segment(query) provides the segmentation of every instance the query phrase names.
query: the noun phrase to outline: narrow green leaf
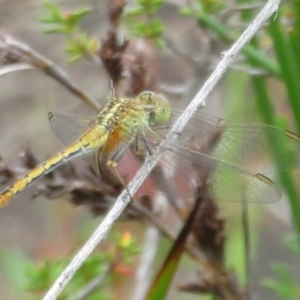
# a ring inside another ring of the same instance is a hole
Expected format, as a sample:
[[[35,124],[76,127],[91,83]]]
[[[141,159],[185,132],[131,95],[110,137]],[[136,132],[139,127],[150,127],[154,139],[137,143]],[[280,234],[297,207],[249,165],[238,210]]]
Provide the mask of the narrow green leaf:
[[[272,75],[276,77],[281,77],[281,71],[277,63],[269,58],[255,47],[251,45],[246,45],[242,51],[246,56],[249,59],[253,60],[253,64],[258,67],[260,67],[264,69]],[[202,11],[196,11],[197,17],[200,24],[211,30],[217,34],[222,40],[228,44],[234,43],[235,38],[232,34],[232,32],[226,28],[225,24],[222,23],[213,16],[207,14]]]
[[[159,49],[164,49],[166,46],[166,44],[164,40],[160,38],[156,38],[158,39],[155,39],[155,46]]]
[[[134,9],[129,9],[131,10],[126,11],[126,15],[129,16],[140,16],[144,14],[145,12],[143,8],[132,8]]]
[[[59,6],[53,2],[49,1],[48,1],[43,4],[44,8],[48,10],[51,13],[49,17],[50,19],[52,16],[53,22],[59,22],[63,21],[63,15]]]
[[[63,26],[59,26],[59,25],[57,26],[52,26],[44,29],[43,32],[47,34],[54,33],[64,33],[66,32],[66,28]]]
[[[83,56],[82,54],[76,54],[78,55],[73,55],[69,57],[67,62],[70,64],[74,63],[81,59]]]
[[[300,258],[300,252],[299,237],[295,234],[292,234],[285,236],[283,240],[284,245],[295,255],[299,258]]]
[[[179,234],[178,237],[174,243],[172,248],[169,253],[164,263],[155,278],[146,297],[146,300],[151,300],[164,299],[167,294],[180,261],[181,256],[184,252],[187,239],[193,227],[194,222],[197,215],[200,202],[201,198],[199,197],[195,203],[194,207],[188,219]]]
[[[291,47],[290,41],[283,28],[281,22],[280,13],[279,11],[277,17],[272,19],[270,23],[269,30],[274,42],[274,46],[276,53],[282,72],[284,82],[285,82],[288,95],[288,99],[294,112],[300,112],[299,91],[300,74],[299,72],[294,54]],[[295,115],[297,124],[298,132],[300,132],[300,118],[296,113]]]
[[[82,8],[80,9],[79,9],[69,13],[65,18],[65,22],[71,27],[73,28],[77,27],[79,23],[86,14],[90,12],[91,9],[89,8]]]
[[[298,281],[298,283],[295,281],[288,268],[287,265],[281,263],[277,263],[272,265],[272,268],[278,279],[277,280],[271,279],[265,279],[263,282],[263,286],[264,286],[274,291],[280,297],[286,299],[299,299],[300,291],[300,286]]]
[[[84,16],[86,16],[90,11],[91,13],[91,8],[87,7],[81,7],[83,8],[78,8],[77,10],[73,12],[73,16],[75,16],[78,23]]]
[[[38,21],[42,23],[45,23],[50,24],[57,23],[55,22],[57,21],[53,20],[53,17],[48,15],[49,16],[42,16],[38,18]]]

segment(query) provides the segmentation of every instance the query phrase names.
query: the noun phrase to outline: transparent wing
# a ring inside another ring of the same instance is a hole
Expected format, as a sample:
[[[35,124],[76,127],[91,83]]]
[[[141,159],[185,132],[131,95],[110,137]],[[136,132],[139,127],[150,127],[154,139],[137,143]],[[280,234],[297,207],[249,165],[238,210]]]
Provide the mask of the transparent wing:
[[[95,124],[95,120],[90,119],[81,117],[77,117],[73,115],[64,114],[49,112],[48,114],[48,118],[52,129],[56,135],[64,144],[69,145],[78,139],[81,135]]]
[[[95,120],[82,117],[79,117],[72,115],[49,112],[48,117],[51,127],[56,135],[64,144],[69,145],[79,139],[81,135],[85,132],[90,128],[95,125]],[[84,153],[82,156],[93,168],[96,174],[100,176],[97,150]]]
[[[188,194],[193,195],[196,186],[204,182],[209,185],[215,197],[220,200],[235,201],[264,202],[271,202],[279,200],[281,196],[280,190],[270,177],[275,170],[284,171],[295,167],[295,163],[299,161],[300,146],[299,137],[291,132],[282,130],[276,127],[260,124],[239,124],[204,115],[197,114],[180,135],[175,145],[169,145],[163,150],[164,156],[161,165],[167,179],[178,194],[184,196]],[[276,141],[275,145],[279,145],[284,149],[284,153],[278,153],[275,164],[273,160],[269,140]],[[159,139],[153,139],[153,135],[148,141],[149,147],[153,148],[159,143]],[[157,132],[161,135],[165,134],[167,127],[162,129],[156,128]]]
[[[224,160],[228,163],[235,165],[235,164],[254,173],[270,174],[275,172],[276,168],[282,171],[292,169],[295,165],[295,161],[299,163],[300,145],[300,139],[296,134],[276,127],[262,124],[245,124],[226,121],[222,119],[216,118],[207,115],[197,114],[179,136],[177,144],[175,148],[179,147],[199,153],[210,154],[210,156]],[[284,155],[276,155],[276,165],[272,158],[276,153],[276,144],[284,149]],[[275,145],[275,149],[271,149],[270,144],[270,140]]]
[[[277,185],[268,177],[262,173],[253,173],[249,170],[245,169],[238,165],[234,165],[227,162],[202,153],[194,153],[182,148],[174,148],[164,149],[164,159],[160,162],[166,177],[166,181],[170,182],[174,190],[176,195],[180,195],[182,198],[194,196],[196,190],[203,184],[209,185],[210,190],[215,198],[222,201],[273,202],[281,199],[281,192]]]

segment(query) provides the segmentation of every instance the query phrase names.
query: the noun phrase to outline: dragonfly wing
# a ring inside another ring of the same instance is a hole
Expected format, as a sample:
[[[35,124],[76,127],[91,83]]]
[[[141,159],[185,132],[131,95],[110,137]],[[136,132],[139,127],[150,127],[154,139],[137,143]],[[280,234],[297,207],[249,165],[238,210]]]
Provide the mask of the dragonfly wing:
[[[166,181],[171,183],[172,189],[175,190],[175,194],[179,195],[183,198],[188,197],[193,197],[202,185],[208,185],[213,196],[218,200],[236,202],[272,202],[277,201],[281,198],[281,194],[280,190],[272,180],[263,174],[259,173],[252,173],[248,170],[241,167],[242,166],[232,164],[202,153],[189,151],[185,148],[175,147],[171,147],[164,150],[163,157],[160,163],[166,177]]]
[[[295,167],[295,162],[300,162],[300,138],[295,134],[277,127],[261,124],[257,124],[253,123],[245,124],[226,121],[222,119],[213,117],[203,114],[197,113],[178,137],[178,145],[203,153],[209,154],[216,158],[220,158],[234,164],[237,164],[246,169],[250,168],[252,173],[259,173],[268,174],[273,173],[277,170],[283,171],[291,169]],[[274,141],[284,147],[284,153],[281,155],[276,155],[276,165],[274,162],[274,149],[271,148],[270,141]],[[178,113],[175,109],[174,114]]]
[[[72,115],[64,114],[49,112],[48,117],[50,124],[53,130],[56,135],[64,144],[68,145],[72,143],[77,140],[80,136],[92,126],[93,126],[95,121],[87,118],[77,117]]]
[[[299,153],[299,137],[294,134],[276,127],[260,124],[243,124],[233,123],[203,115],[205,116],[196,116],[183,132],[178,134],[178,139],[175,145],[167,145],[165,149],[166,155],[162,162],[168,179],[172,184],[175,190],[186,181],[186,190],[192,197],[191,186],[195,187],[204,183],[208,183],[215,197],[220,200],[258,202],[271,202],[279,200],[281,196],[280,188],[268,177],[277,169],[283,171],[291,168],[296,159],[290,153]],[[272,162],[272,155],[268,139],[276,140],[276,142],[286,146],[284,155],[278,157],[278,166]],[[162,128],[159,134],[164,135],[167,128]],[[186,193],[178,192],[184,197]],[[181,180],[176,178],[181,175]]]
[[[278,186],[268,177],[260,173],[252,173],[248,170],[243,169],[238,166],[232,166],[228,165],[224,162],[215,161],[210,159],[205,163],[213,165],[213,171],[208,181],[214,196],[219,200],[245,202],[260,202],[265,203],[278,201],[281,197],[281,192]],[[195,179],[202,170],[197,170],[200,166],[193,165],[193,169],[196,167],[196,172]],[[201,158],[199,158],[200,162]]]
[[[98,149],[87,153],[84,153],[82,157],[90,164],[98,177],[101,178],[101,174],[100,173],[98,157],[99,153],[99,151]]]
[[[82,134],[94,125],[95,121],[91,119],[64,114],[56,113],[49,113],[48,116],[51,126],[53,130],[56,135],[64,144],[68,145],[79,139]],[[84,153],[82,156],[92,167],[96,174],[96,175],[100,177],[99,165],[98,158],[98,148],[97,150]]]

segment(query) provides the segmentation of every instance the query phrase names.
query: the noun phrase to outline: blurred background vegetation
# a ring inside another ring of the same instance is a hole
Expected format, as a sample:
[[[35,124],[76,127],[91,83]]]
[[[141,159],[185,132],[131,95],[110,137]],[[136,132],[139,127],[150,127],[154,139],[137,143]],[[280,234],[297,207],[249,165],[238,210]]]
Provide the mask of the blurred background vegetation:
[[[0,58],[4,68],[24,61],[32,63],[32,59],[8,48],[4,37],[10,36],[26,44],[65,70],[82,91],[101,105],[107,100],[110,78],[114,79],[118,94],[136,95],[143,90],[154,90],[167,95],[175,105],[185,107],[200,88],[219,62],[221,53],[230,47],[261,9],[264,2],[238,0],[229,3],[221,0],[163,1],[128,1],[123,11],[123,1],[62,1],[48,2],[20,0],[0,0],[1,29]],[[280,177],[285,193],[280,202],[264,205],[257,203],[248,205],[251,241],[249,278],[245,275],[244,234],[241,224],[241,209],[239,203],[220,203],[219,213],[226,219],[225,266],[234,271],[235,298],[229,298],[221,294],[218,286],[204,284],[192,260],[184,256],[168,294],[168,299],[212,299],[218,295],[221,299],[247,299],[245,284],[254,299],[300,299],[299,260],[300,210],[298,172],[294,171]],[[261,30],[243,52],[210,96],[204,111],[211,115],[237,121],[265,123],[300,132],[300,104],[298,93],[300,78],[300,7],[297,1],[284,1],[277,15]],[[0,281],[1,299],[39,299],[53,282],[59,271],[86,240],[100,221],[102,216],[93,217],[85,206],[72,206],[65,195],[47,197],[43,192],[32,199],[38,188],[33,186],[0,212]],[[6,165],[17,174],[24,173],[29,149],[37,161],[41,162],[61,149],[62,145],[53,134],[47,120],[47,112],[52,111],[81,115],[95,115],[95,107],[84,102],[83,98],[70,91],[51,73],[40,67],[40,70],[1,73],[0,88],[0,154]],[[137,272],[147,238],[152,234],[142,222],[131,221],[117,224],[109,237],[87,264],[61,299],[71,299],[95,277],[106,274],[110,281],[102,280],[101,291],[84,299],[133,299],[137,286]],[[173,243],[164,238],[156,236],[156,253],[153,270],[149,270],[149,279],[158,270]],[[86,166],[79,158],[74,165],[79,171]],[[184,283],[185,289],[194,293],[177,291]],[[6,178],[2,171],[1,178],[5,188]],[[47,198],[59,198],[49,202]]]

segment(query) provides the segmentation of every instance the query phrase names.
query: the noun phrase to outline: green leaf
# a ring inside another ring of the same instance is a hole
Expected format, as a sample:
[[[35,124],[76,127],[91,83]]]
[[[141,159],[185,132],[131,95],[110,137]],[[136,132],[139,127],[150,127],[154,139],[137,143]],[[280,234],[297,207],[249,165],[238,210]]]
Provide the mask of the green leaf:
[[[135,25],[132,29],[134,35],[141,37],[153,39],[158,38],[160,38],[164,30],[164,27],[161,21],[157,19],[155,19],[150,23],[140,23]]]
[[[198,15],[197,11],[194,10],[189,7],[182,7],[184,8],[180,8],[179,12],[183,15],[188,16],[198,17],[196,16]]]
[[[76,62],[82,58],[83,56],[81,52],[80,54],[78,54],[70,55],[67,61],[69,64],[75,63]]]
[[[146,300],[165,299],[165,295],[166,296],[178,267],[181,257],[185,250],[185,246],[187,239],[193,228],[194,223],[197,215],[201,199],[200,196],[195,203],[194,207],[191,212],[185,224],[181,230],[168,255],[164,263],[155,278],[152,284],[146,297]]]
[[[145,15],[151,16],[155,14],[160,7],[165,3],[165,0],[138,0],[137,3],[141,6],[140,11],[141,9],[141,14],[138,15],[140,15],[144,14]],[[134,8],[134,10],[137,10],[139,8]]]
[[[73,12],[73,15],[77,21],[78,22],[85,16],[90,12],[91,12],[92,9],[88,7],[81,7],[83,8],[79,8]]]
[[[299,238],[300,237],[295,234],[292,234],[285,236],[283,240],[284,245],[295,255],[300,258],[300,251]]]
[[[61,259],[54,262],[45,261],[43,265],[39,266],[36,266],[32,264],[28,264],[25,269],[27,281],[25,285],[25,290],[33,292],[38,291],[44,291],[48,289],[57,277],[63,270],[69,260],[70,259]]]
[[[38,21],[42,23],[52,24],[57,22],[55,21],[54,21],[52,16],[46,15],[48,16],[42,16],[38,18]]]
[[[91,11],[91,9],[89,8],[80,8],[72,12],[69,12],[65,17],[65,22],[72,28],[76,28],[83,17]]]
[[[227,7],[227,3],[225,1],[221,0],[202,0],[201,2],[202,8],[203,6],[204,11],[210,14],[215,14],[223,10]]]
[[[86,46],[89,51],[93,53],[95,53],[99,50],[100,46],[100,42],[99,39],[95,38],[91,38],[88,42]]]
[[[44,29],[43,32],[48,34],[53,33],[67,33],[68,31],[68,29],[64,26],[56,25],[58,26],[51,26],[47,28]]]
[[[66,43],[65,48],[64,46],[65,51],[72,53],[73,52],[78,52],[78,50],[80,50],[78,46],[78,42],[71,38],[67,40]]]
[[[145,14],[145,12],[143,8],[134,8],[132,9],[131,9],[127,11],[126,10],[126,15],[129,16],[140,16],[144,14]]]
[[[86,46],[85,49],[88,46],[90,39],[87,33],[83,31],[80,31],[78,34],[78,38],[80,42],[81,46],[82,48],[82,46]]]
[[[158,38],[156,39],[155,40],[155,46],[159,49],[164,49],[166,47],[166,43],[163,39],[159,38]]]
[[[269,279],[265,279],[263,282],[263,286],[264,286],[272,290],[278,294],[278,296],[282,297],[285,299],[299,299],[300,293],[300,287],[299,282],[296,282],[290,272],[288,268],[285,264],[280,263],[272,264],[272,268],[278,279],[279,280]]]
[[[44,8],[48,10],[51,14],[48,17],[48,19],[51,19],[52,17],[52,22],[55,23],[55,22],[59,23],[63,20],[63,16],[61,10],[59,6],[53,2],[48,1],[43,4]]]

